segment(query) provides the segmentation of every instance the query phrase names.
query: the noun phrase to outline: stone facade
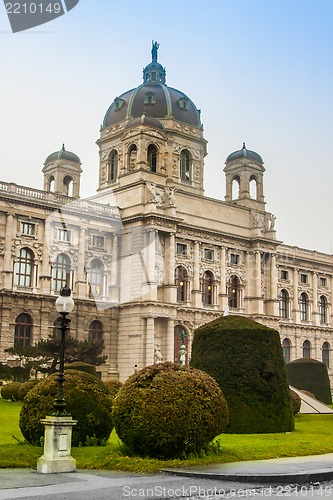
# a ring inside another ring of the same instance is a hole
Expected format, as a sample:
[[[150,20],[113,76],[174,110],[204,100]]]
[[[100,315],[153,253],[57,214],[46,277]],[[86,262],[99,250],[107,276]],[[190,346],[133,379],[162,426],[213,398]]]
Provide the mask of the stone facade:
[[[99,183],[97,194],[86,201],[79,199],[81,169],[80,158],[64,149],[48,157],[44,165],[44,191],[4,182],[0,183],[0,303],[1,326],[0,335],[0,361],[8,359],[4,349],[13,345],[15,340],[34,343],[52,333],[57,315],[54,304],[61,285],[68,284],[72,289],[76,306],[72,315],[71,334],[81,339],[100,334],[104,338],[107,363],[101,369],[103,378],[124,380],[134,371],[154,362],[158,352],[158,359],[179,361],[180,332],[186,332],[187,360],[191,355],[191,341],[196,328],[226,313],[245,315],[279,330],[286,359],[310,356],[327,364],[331,375],[333,256],[285,245],[276,238],[274,215],[265,211],[263,160],[258,154],[244,147],[228,156],[225,167],[226,181],[226,201],[205,197],[203,185],[206,148],[199,112],[186,94],[166,86],[164,69],[158,64],[156,57],[144,70],[144,84],[117,97],[108,110],[97,142],[100,150]]]

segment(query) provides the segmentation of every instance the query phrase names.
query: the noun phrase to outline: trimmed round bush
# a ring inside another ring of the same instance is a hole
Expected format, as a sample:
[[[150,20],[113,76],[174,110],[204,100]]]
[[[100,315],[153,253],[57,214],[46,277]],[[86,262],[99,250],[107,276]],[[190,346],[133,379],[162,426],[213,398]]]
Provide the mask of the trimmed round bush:
[[[326,365],[319,361],[309,358],[301,358],[291,362],[286,365],[287,375],[290,385],[300,390],[305,390],[315,395],[315,398],[326,404],[332,404],[332,399],[328,374]]]
[[[230,417],[227,433],[269,433],[286,432],[294,430],[294,421],[290,403],[289,391],[282,349],[278,332],[255,321],[241,316],[225,316],[204,325],[195,331],[192,346],[191,366],[203,370],[212,376],[218,383],[226,399],[229,409]]]
[[[289,389],[290,398],[292,410],[294,415],[295,415],[298,413],[299,413],[301,405],[301,400],[300,396],[294,391],[295,390]]]
[[[90,374],[96,376],[96,366],[91,364],[79,361],[74,362],[70,363],[64,365],[64,370],[76,370],[85,372]]]
[[[192,453],[197,454],[209,444],[211,440],[225,430],[228,420],[228,410],[226,402],[218,385],[211,377],[201,371],[167,362],[149,366],[132,375],[124,384],[119,391],[114,401],[113,416],[116,432],[125,445],[134,453],[141,456],[148,456],[156,458],[170,458],[183,456]]]
[[[19,382],[12,382],[5,385],[1,388],[1,394],[2,398],[8,400],[17,401],[19,400],[18,393],[20,389],[22,384]]]
[[[67,410],[78,423],[73,428],[72,442],[73,446],[84,445],[91,437],[99,445],[108,439],[113,428],[112,417],[112,399],[106,386],[95,377],[82,371],[65,370],[64,395]],[[22,405],[19,424],[23,435],[28,442],[34,445],[40,445],[41,439],[44,435],[44,425],[39,421],[47,415],[51,415],[58,388],[57,373],[42,380],[32,389],[27,394]]]
[[[18,391],[18,399],[19,401],[23,401],[23,400],[26,395],[32,388],[36,386],[39,381],[40,380],[31,380],[20,384],[20,387]]]
[[[108,388],[112,398],[113,398],[116,396],[120,389],[123,385],[124,384],[119,381],[114,381],[107,381],[103,383],[108,387],[106,388]]]

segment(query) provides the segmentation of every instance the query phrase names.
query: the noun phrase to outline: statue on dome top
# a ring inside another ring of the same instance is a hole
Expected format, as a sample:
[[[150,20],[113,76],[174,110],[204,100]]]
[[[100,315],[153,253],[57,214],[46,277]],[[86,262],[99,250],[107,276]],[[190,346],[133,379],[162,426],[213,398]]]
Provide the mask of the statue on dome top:
[[[152,61],[157,61],[157,58],[159,45],[157,41],[152,40],[152,48],[151,52],[152,56]]]

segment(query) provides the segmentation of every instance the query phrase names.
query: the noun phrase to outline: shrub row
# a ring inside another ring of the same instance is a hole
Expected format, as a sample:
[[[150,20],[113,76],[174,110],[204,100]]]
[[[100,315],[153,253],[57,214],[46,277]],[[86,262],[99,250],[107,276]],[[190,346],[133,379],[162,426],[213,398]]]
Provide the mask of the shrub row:
[[[1,396],[3,399],[15,401],[22,401],[26,395],[38,382],[37,380],[31,380],[23,383],[17,382],[12,382],[5,385],[1,387]]]

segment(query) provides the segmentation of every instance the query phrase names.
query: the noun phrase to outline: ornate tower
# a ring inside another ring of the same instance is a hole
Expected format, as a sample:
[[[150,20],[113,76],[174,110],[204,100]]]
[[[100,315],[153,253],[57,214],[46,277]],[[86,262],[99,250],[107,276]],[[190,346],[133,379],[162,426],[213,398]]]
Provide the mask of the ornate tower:
[[[166,85],[166,70],[157,60],[159,44],[153,41],[151,53],[152,61],[143,69],[143,84],[116,97],[106,113],[101,129],[100,138],[97,142],[100,150],[99,191],[101,196],[111,189],[116,193],[142,182],[155,183],[158,189],[174,188],[181,191],[203,194],[203,180],[204,158],[206,154],[206,142],[203,136],[203,129],[200,118],[200,112],[188,96],[182,92]],[[159,208],[163,208],[165,204],[162,199]],[[146,189],[145,197],[150,196]],[[141,200],[143,194],[138,194]]]
[[[42,171],[44,174],[44,190],[76,198],[80,198],[80,178],[82,171],[80,158],[74,153],[65,150],[65,146],[63,145],[60,151],[50,154],[46,159]]]
[[[263,175],[265,170],[261,156],[257,153],[246,148],[244,142],[242,149],[234,152],[229,155],[226,160],[226,165],[224,169],[226,176],[226,192],[225,201],[263,211],[265,210],[265,204],[263,190]]]

